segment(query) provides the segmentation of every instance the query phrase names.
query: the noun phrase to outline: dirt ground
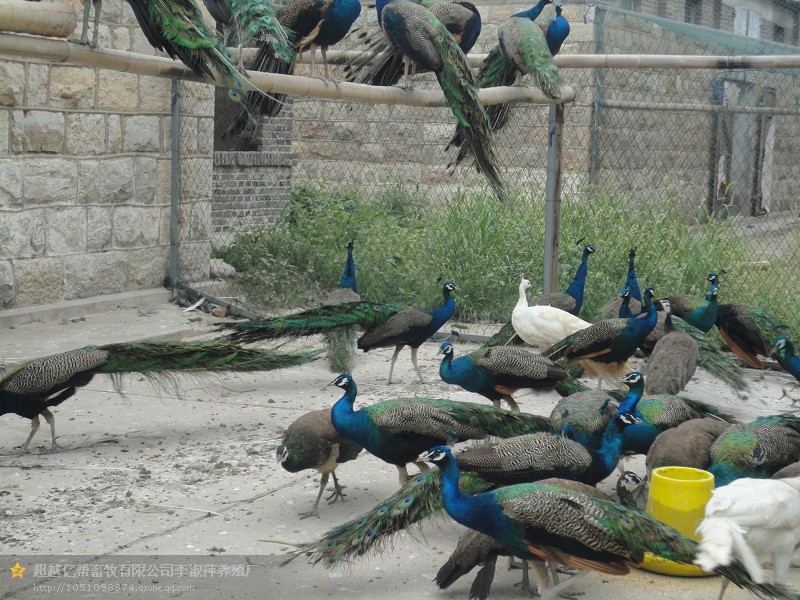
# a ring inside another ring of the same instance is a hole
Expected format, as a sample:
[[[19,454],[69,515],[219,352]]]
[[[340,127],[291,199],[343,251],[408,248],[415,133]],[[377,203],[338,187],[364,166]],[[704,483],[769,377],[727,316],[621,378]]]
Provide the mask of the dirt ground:
[[[331,406],[341,395],[325,362],[321,360],[305,366],[267,373],[180,380],[180,393],[155,387],[141,377],[126,376],[123,396],[115,392],[108,377],[100,376],[55,410],[58,442],[67,449],[51,453],[48,428],[44,422],[26,455],[16,455],[29,430],[29,421],[11,414],[0,417],[0,560],[9,563],[0,565],[0,598],[105,597],[111,590],[98,587],[101,582],[134,583],[141,587],[112,591],[125,596],[216,598],[221,596],[271,598],[467,598],[472,575],[465,576],[445,592],[437,589],[431,580],[454,546],[460,528],[445,517],[423,527],[424,538],[401,537],[382,554],[333,572],[297,560],[285,567],[277,566],[295,545],[316,539],[329,528],[361,514],[397,489],[396,469],[365,453],[337,470],[348,501],[320,507],[321,518],[299,519],[297,514],[310,508],[318,488],[317,472],[287,473],[275,462],[275,451],[284,428],[305,411]],[[170,303],[151,306],[123,306],[92,316],[0,328],[0,354],[6,364],[83,346],[127,339],[207,337],[212,317],[184,312]],[[386,385],[391,349],[360,354],[353,374],[359,386],[359,404],[406,396],[481,400],[439,380],[435,342],[421,346],[419,360],[427,384],[418,384],[406,350],[395,368],[396,385]],[[751,391],[743,397],[701,371],[686,389],[686,396],[712,403],[744,420],[791,409],[791,401],[781,393],[795,381],[785,373],[747,370]],[[571,589],[587,598],[714,598],[718,588],[717,578],[672,578],[639,571],[623,578],[590,573]],[[143,561],[247,565],[246,576],[214,577],[182,577],[150,571],[127,580],[99,576],[99,565],[135,560]],[[500,560],[491,598],[520,597],[518,571],[508,572]],[[548,415],[559,397],[550,392],[521,394],[518,399],[523,410]],[[75,580],[41,566],[50,562],[83,565]],[[8,576],[16,562],[30,569],[23,577]],[[627,467],[643,473],[643,459],[628,459]],[[726,599],[744,598],[748,595],[731,586]],[[792,584],[800,590],[800,573],[792,569]],[[319,339],[309,339],[302,347],[319,347]],[[600,486],[613,490],[614,475]],[[475,347],[461,343],[457,356]],[[68,587],[73,580],[88,587]]]

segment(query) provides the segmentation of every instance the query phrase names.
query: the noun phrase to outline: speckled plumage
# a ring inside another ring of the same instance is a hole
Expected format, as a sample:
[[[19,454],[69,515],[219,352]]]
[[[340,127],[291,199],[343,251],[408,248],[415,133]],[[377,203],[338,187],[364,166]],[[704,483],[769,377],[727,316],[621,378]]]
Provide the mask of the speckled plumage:
[[[645,373],[648,393],[653,394],[676,394],[683,389],[695,373],[699,359],[699,346],[692,336],[674,328],[671,313],[671,303],[666,301],[661,303],[665,310],[665,334],[655,345],[648,361]]]
[[[763,368],[763,362],[758,356],[769,356],[772,343],[775,338],[785,332],[788,327],[777,320],[762,309],[746,304],[724,304],[719,307],[716,323],[720,333],[736,356],[755,368]]]

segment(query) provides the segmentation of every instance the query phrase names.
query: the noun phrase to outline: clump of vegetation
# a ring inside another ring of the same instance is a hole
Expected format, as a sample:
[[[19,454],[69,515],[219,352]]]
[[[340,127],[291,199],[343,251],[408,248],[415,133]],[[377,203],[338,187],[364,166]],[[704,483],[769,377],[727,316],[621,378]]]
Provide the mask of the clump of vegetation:
[[[276,227],[241,232],[229,247],[217,250],[216,255],[244,273],[243,290],[260,311],[314,304],[339,281],[348,240],[355,240],[359,290],[364,299],[380,302],[401,302],[420,307],[439,304],[442,280],[452,280],[460,286],[456,319],[472,322],[505,322],[517,299],[518,282],[522,274],[536,284],[543,276],[544,197],[534,194],[501,204],[491,197],[467,193],[457,194],[447,201],[433,201],[399,186],[371,196],[355,190],[328,190],[307,186],[294,189],[292,201]],[[754,270],[746,264],[753,260],[750,242],[737,234],[734,219],[699,224],[679,210],[677,199],[666,197],[659,203],[633,209],[628,199],[588,188],[562,199],[560,281],[562,289],[568,285],[580,261],[583,243],[592,243],[598,251],[591,257],[583,317],[592,317],[607,299],[617,293],[625,280],[628,248],[637,247],[637,268],[642,285],[653,286],[658,296],[677,293],[704,294],[706,273],[725,269],[719,300],[756,304],[798,328],[798,302],[787,292],[781,295],[780,284],[790,285],[796,278],[790,264],[773,263],[770,270]]]

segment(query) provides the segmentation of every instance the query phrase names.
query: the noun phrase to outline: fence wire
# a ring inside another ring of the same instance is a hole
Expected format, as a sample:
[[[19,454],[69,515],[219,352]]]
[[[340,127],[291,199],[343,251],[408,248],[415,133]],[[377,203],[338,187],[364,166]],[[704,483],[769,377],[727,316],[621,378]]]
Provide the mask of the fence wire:
[[[472,334],[489,335],[511,316],[521,275],[540,285],[542,269],[548,130],[548,106],[514,105],[508,125],[497,134],[497,154],[512,197],[499,203],[468,161],[449,170],[455,151],[444,151],[456,123],[449,110],[287,98],[279,117],[261,119],[260,126],[230,135],[239,108],[222,91],[184,82],[180,118],[180,282],[259,315],[317,303],[339,280],[348,240],[355,240],[359,291],[364,299],[431,307],[438,303],[444,278],[459,284],[458,326]],[[583,317],[588,319],[624,282],[628,249],[636,246],[640,278],[662,295],[703,293],[706,273],[723,271],[720,300],[755,304],[799,328],[800,178],[796,159],[800,137],[797,70],[562,69],[563,82],[577,90],[576,101],[566,106],[561,167],[560,287],[567,287],[580,260],[582,243],[592,243],[599,251],[591,257]],[[715,2],[622,0],[617,6],[572,4],[564,8],[573,30],[561,53],[742,55],[796,53],[799,3],[783,0],[761,14]],[[486,53],[496,41],[496,23],[527,6],[481,5],[483,34],[473,51]],[[415,89],[436,88],[432,75],[417,75]],[[374,23],[374,9],[364,7],[359,25]],[[330,67],[334,79],[345,76],[341,66]],[[336,49],[356,49],[356,42],[345,42]]]

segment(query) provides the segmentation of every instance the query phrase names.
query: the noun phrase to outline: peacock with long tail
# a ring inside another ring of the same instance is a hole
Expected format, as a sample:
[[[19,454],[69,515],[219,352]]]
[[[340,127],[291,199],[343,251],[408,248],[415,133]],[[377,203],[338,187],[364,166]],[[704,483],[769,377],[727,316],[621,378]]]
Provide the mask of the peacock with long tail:
[[[511,410],[519,411],[519,407],[513,398],[513,394],[520,389],[529,388],[535,389],[550,388],[558,381],[566,376],[564,368],[543,357],[516,346],[501,346],[490,348],[482,348],[454,360],[454,349],[451,343],[443,342],[440,346],[439,353],[444,355],[439,370],[440,377],[447,383],[460,386],[465,390],[479,394],[491,400],[495,408],[499,408],[501,399],[505,401]]]
[[[655,305],[650,301],[648,312],[635,318],[623,319],[605,319],[587,328],[572,334],[554,345],[542,354],[553,360],[566,359],[567,363],[580,362],[588,371],[598,373],[598,384],[603,380],[616,382],[622,378],[628,359],[632,357],[638,347],[656,325],[657,318]],[[651,287],[644,292],[651,299],[655,296]]]
[[[708,469],[715,477],[715,484],[720,487],[736,479],[744,477],[755,478],[768,478],[784,467],[800,460],[800,417],[789,415],[771,415],[758,418],[749,423],[732,425],[716,439],[710,449],[711,463]]]
[[[624,575],[641,562],[646,552],[675,562],[690,564],[696,557],[697,543],[668,526],[647,515],[620,505],[554,486],[535,483],[512,485],[472,495],[459,488],[459,468],[449,448],[439,445],[420,457],[438,466],[442,482],[443,504],[449,515],[459,523],[496,539],[514,555],[530,559],[540,559],[574,568],[595,570],[607,574]],[[739,562],[714,569],[735,584],[763,598],[795,598],[792,594],[778,586],[755,582]],[[555,593],[555,587],[547,593]]]
[[[795,353],[794,343],[787,336],[780,336],[775,339],[771,349],[771,354],[785,370],[800,382],[800,358]]]
[[[675,394],[684,389],[695,373],[699,360],[699,345],[691,335],[674,327],[671,311],[671,301],[666,299],[661,301],[662,308],[666,316],[664,324],[664,334],[656,343],[650,355],[647,365],[647,391],[651,394]]]
[[[336,474],[336,468],[341,464],[355,459],[361,451],[362,447],[338,433],[331,422],[331,411],[327,409],[320,409],[302,415],[289,425],[282,436],[282,440],[276,451],[276,459],[286,471],[293,473],[308,469],[315,469],[321,474],[318,494],[311,510],[301,514],[301,518],[319,517],[318,505],[331,475],[334,483],[334,492],[326,499],[330,505],[340,498],[344,502],[343,486],[339,484]]]
[[[459,123],[463,126],[465,145],[474,157],[478,171],[483,174],[500,199],[507,198],[506,187],[501,177],[494,148],[494,136],[487,114],[477,95],[478,81],[466,57],[453,36],[441,22],[425,7],[407,0],[377,0],[376,5],[378,20],[382,30],[391,44],[400,50],[408,61],[435,74],[449,106]]]
[[[440,307],[425,312],[398,304],[383,304],[364,301],[322,306],[286,316],[256,321],[233,322],[223,323],[217,327],[222,330],[232,330],[227,339],[239,342],[254,342],[264,340],[320,334],[339,328],[351,326],[359,326],[367,330],[357,341],[357,347],[365,351],[377,348],[395,346],[395,351],[391,363],[388,383],[390,383],[397,356],[404,346],[408,345],[411,349],[412,362],[420,380],[424,381],[417,364],[417,349],[446,323],[455,312],[456,305],[451,293],[459,289],[453,282],[446,282],[442,289],[444,301]]]
[[[344,394],[331,409],[331,421],[338,432],[382,460],[397,467],[401,485],[408,479],[407,464],[413,461],[422,471],[427,467],[422,463],[417,463],[418,449],[433,440],[439,443],[452,443],[469,439],[482,439],[488,436],[508,437],[548,429],[549,421],[543,417],[497,409],[488,406],[440,399],[418,398],[409,398],[384,401],[354,411],[353,407],[357,394],[357,385],[350,375],[342,374],[332,383],[344,390]]]
[[[223,32],[223,42],[226,46],[235,41],[239,47],[239,68],[242,69],[242,47],[266,43],[270,43],[279,54],[288,58],[291,56],[287,32],[281,24],[274,6],[270,0],[202,0],[211,15]]]
[[[570,32],[569,22],[562,15],[560,0],[540,0],[537,4],[527,10],[514,15],[499,28],[499,43],[492,47],[480,68],[478,78],[481,88],[514,85],[520,73],[533,75],[534,80],[544,93],[554,99],[559,97],[561,82],[553,57],[557,55]],[[486,107],[493,131],[499,131],[507,123],[510,112],[510,104],[502,103]],[[464,129],[458,125],[446,149],[454,146],[460,149],[450,165],[452,169],[462,162],[468,153],[464,145]],[[552,3],[556,8],[551,14],[543,15],[546,6]]]
[[[358,57],[345,66],[346,80],[354,82],[382,86],[392,86],[399,82],[404,74],[408,75],[407,64],[401,50],[391,45],[379,26],[372,29],[362,29],[352,37],[361,40],[366,47]],[[429,10],[447,29],[453,36],[465,55],[471,50],[480,35],[482,24],[480,13],[472,3],[464,1],[422,0],[420,4]],[[406,81],[407,89],[411,82]]]
[[[41,414],[50,426],[53,449],[60,448],[56,441],[54,417],[49,408],[60,404],[75,394],[78,388],[87,385],[97,373],[111,374],[117,387],[122,373],[139,373],[156,380],[168,380],[179,372],[199,374],[225,372],[265,371],[303,364],[313,359],[318,352],[281,353],[244,347],[224,341],[201,342],[140,342],[90,346],[33,360],[13,368],[0,378],[0,414],[13,413],[31,420],[31,431],[21,450],[25,452],[39,427]]]
[[[785,332],[789,328],[762,309],[746,304],[724,304],[719,306],[716,322],[719,332],[734,354],[753,368],[763,369],[764,365],[759,356],[770,357],[773,340]]]
[[[328,360],[331,371],[336,372],[352,372],[352,363],[355,355],[356,333],[355,328],[351,326],[332,330],[323,334],[326,343]],[[358,293],[354,256],[354,241],[349,241],[346,248],[347,254],[343,273],[338,285],[325,299],[324,305],[332,305],[358,302],[362,299]]]

